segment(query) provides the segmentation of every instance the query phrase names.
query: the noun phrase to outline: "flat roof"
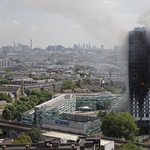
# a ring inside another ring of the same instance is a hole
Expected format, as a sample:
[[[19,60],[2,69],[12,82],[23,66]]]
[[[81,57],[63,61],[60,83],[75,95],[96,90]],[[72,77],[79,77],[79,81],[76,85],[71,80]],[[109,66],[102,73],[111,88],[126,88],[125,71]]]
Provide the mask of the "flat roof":
[[[59,132],[55,131],[49,131],[51,132],[42,133],[42,136],[54,137],[57,138],[70,140],[75,141],[77,141],[79,135],[72,134],[68,133]]]
[[[46,107],[43,109],[46,110],[44,109],[48,107],[52,107],[55,108],[64,103],[72,99],[72,94],[63,94],[59,96],[50,100],[34,107],[37,109],[42,109],[42,107]],[[65,98],[65,96],[68,96],[66,95],[70,95],[70,98]]]
[[[103,146],[112,142],[113,142],[113,141],[101,139],[101,143],[99,143]]]

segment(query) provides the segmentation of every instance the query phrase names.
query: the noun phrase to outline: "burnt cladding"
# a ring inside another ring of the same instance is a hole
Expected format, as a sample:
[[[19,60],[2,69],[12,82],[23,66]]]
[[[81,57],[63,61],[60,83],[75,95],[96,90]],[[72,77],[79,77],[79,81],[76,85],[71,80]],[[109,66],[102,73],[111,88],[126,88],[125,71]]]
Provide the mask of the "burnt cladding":
[[[146,29],[147,28],[135,28],[133,31],[129,32],[129,94],[130,110],[131,114],[136,117],[140,124],[141,125],[148,123],[148,120],[150,120],[150,114],[149,110],[150,98],[149,94],[150,82],[150,38],[149,34]]]

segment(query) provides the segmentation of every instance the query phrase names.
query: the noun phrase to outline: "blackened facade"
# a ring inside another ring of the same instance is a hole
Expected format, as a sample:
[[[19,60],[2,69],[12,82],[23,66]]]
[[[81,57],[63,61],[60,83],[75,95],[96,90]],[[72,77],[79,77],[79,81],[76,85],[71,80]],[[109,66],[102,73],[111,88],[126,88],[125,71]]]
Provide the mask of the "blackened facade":
[[[129,95],[130,109],[130,113],[137,118],[138,122],[141,126],[147,126],[150,120],[150,40],[149,35],[146,29],[147,28],[135,28],[133,31],[129,32]]]

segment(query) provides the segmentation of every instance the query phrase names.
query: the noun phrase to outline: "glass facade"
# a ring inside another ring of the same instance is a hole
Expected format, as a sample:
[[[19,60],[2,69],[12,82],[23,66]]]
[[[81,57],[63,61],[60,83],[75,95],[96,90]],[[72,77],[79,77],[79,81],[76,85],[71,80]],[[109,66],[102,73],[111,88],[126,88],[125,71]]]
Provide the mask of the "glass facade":
[[[98,96],[88,97],[90,96],[84,97],[82,97],[76,96],[72,94],[64,94],[57,97],[56,97],[49,101],[37,106],[33,109],[26,112],[22,114],[22,123],[33,125],[42,126],[45,124],[50,126],[54,126],[59,128],[60,127],[58,126],[67,128],[71,131],[74,129],[78,129],[82,130],[82,133],[87,134],[96,133],[101,131],[100,127],[101,123],[100,119],[96,117],[87,116],[72,114],[78,107],[87,106],[91,107],[95,110],[99,110],[101,108],[99,107],[103,105],[104,100],[112,100],[113,103],[117,102],[120,98],[125,99],[125,97],[119,96],[108,96],[102,97]]]

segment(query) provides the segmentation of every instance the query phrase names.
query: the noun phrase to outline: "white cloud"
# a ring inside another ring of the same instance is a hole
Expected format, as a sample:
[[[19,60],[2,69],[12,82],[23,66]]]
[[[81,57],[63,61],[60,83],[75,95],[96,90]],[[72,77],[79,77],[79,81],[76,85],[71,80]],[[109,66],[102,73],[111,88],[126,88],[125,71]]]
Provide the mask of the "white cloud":
[[[21,23],[19,21],[15,20],[14,19],[11,23],[10,21],[10,25],[13,26],[21,27]]]

